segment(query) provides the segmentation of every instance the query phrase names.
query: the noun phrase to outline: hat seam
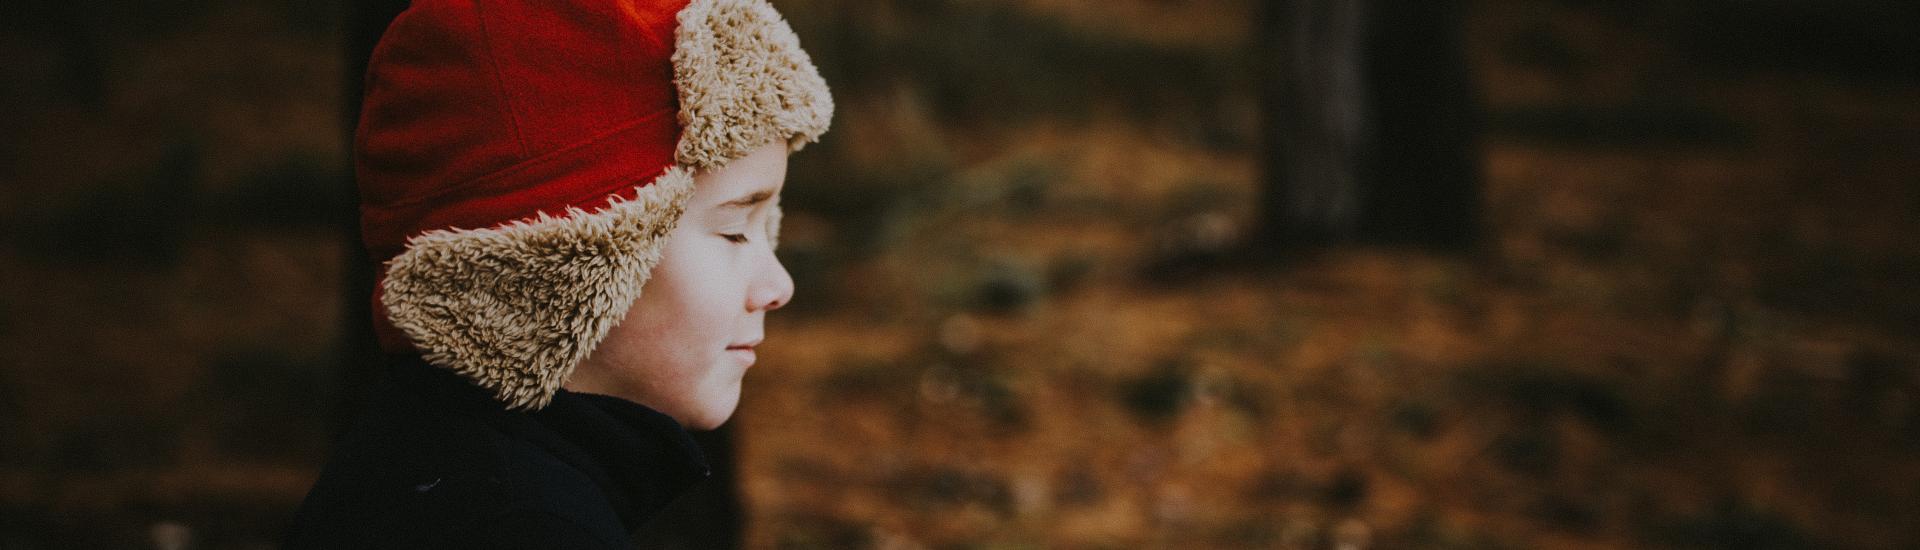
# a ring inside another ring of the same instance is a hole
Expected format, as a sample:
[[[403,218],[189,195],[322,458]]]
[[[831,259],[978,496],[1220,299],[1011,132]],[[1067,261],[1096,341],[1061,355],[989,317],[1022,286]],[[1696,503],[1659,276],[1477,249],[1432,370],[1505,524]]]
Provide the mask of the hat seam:
[[[490,74],[494,83],[492,92],[496,99],[505,109],[507,118],[514,133],[514,140],[522,158],[530,155],[521,127],[520,114],[506,92],[505,80],[501,72],[497,53],[494,47],[493,38],[480,3],[476,2],[473,8],[481,36],[481,43],[490,67]]]

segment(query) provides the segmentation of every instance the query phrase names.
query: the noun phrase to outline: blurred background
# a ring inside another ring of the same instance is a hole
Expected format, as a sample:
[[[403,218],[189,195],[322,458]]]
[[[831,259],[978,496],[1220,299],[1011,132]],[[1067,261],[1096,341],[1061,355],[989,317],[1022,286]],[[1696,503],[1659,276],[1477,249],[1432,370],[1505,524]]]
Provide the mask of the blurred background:
[[[1905,1],[1730,0],[1393,2],[1358,0],[776,0],[833,88],[840,110],[825,140],[792,158],[781,253],[800,291],[771,324],[736,420],[708,440],[729,450],[732,478],[679,512],[718,524],[684,547],[824,548],[1913,548],[1920,539],[1920,53],[1920,7]],[[364,294],[370,269],[359,255],[346,139],[365,51],[395,5],[324,1],[23,1],[0,17],[0,520],[0,548],[270,548],[367,381]]]

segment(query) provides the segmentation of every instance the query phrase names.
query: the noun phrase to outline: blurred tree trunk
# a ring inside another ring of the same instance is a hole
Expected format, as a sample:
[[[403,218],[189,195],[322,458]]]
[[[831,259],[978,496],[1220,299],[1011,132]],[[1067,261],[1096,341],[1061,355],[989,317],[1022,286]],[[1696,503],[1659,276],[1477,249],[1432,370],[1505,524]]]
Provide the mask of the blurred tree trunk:
[[[1265,172],[1259,240],[1269,250],[1288,250],[1344,243],[1414,245],[1457,250],[1475,244],[1480,229],[1479,154],[1476,138],[1478,116],[1462,44],[1462,9],[1457,2],[1376,2],[1365,0],[1266,0],[1258,24]]]
[[[714,471],[712,477],[682,496],[635,534],[637,548],[679,548],[732,549],[740,545],[741,525],[732,440],[734,430],[724,427],[717,431],[694,434]],[[340,208],[347,213],[342,233],[347,242],[348,260],[340,370],[341,392],[332,418],[334,438],[344,434],[364,405],[386,359],[378,347],[371,326],[371,295],[375,269],[360,242],[357,186]],[[391,21],[408,6],[408,0],[359,0],[347,3],[347,23],[344,127],[349,145],[359,116],[365,71],[375,45]],[[355,186],[352,180],[341,184]]]

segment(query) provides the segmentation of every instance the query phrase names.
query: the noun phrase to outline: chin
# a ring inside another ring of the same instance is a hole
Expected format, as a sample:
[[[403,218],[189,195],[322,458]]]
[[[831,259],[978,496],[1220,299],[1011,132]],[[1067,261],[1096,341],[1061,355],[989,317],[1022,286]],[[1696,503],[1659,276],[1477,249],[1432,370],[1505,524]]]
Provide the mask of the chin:
[[[691,430],[711,430],[719,428],[733,415],[737,408],[740,393],[736,391],[722,399],[716,399],[709,407],[695,412],[681,422],[684,427]]]
[[[683,423],[684,427],[690,430],[704,431],[717,429],[727,421],[732,416],[733,410],[731,407],[724,411],[717,411],[689,419]]]

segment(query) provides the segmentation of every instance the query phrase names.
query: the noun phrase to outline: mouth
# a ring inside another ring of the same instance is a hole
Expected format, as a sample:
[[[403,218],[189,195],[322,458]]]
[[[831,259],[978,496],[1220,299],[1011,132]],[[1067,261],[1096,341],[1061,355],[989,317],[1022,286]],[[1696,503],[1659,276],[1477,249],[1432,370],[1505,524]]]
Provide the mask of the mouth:
[[[762,341],[759,338],[752,341],[731,345],[726,348],[729,354],[741,359],[747,365],[752,365],[755,361],[757,356],[754,348]]]

